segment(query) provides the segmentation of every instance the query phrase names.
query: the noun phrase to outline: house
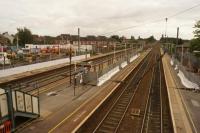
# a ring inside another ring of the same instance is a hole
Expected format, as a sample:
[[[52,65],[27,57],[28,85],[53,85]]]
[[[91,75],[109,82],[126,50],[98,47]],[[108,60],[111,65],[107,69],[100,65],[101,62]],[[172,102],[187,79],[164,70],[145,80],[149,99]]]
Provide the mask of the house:
[[[70,44],[70,34],[62,34],[58,36],[57,36],[54,41],[55,44]]]
[[[9,39],[11,44],[13,44],[14,38],[14,36],[13,35],[9,35],[8,32],[6,32],[2,34],[5,38]]]
[[[2,35],[0,33],[0,45],[10,44],[8,43],[10,43],[9,40],[10,39],[8,39]]]

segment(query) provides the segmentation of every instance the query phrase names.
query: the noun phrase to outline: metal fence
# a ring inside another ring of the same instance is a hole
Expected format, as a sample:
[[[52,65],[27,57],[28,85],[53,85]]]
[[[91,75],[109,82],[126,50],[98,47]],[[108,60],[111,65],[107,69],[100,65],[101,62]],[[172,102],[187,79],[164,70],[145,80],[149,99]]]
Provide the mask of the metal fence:
[[[182,55],[181,53],[177,53],[173,56],[180,62],[182,62],[183,65],[189,68],[190,68],[191,71],[198,72],[198,71],[200,68],[200,59],[192,54],[193,53],[186,52]]]
[[[197,73],[194,73],[187,70],[187,67],[184,66],[179,62],[180,61],[174,58],[172,58],[173,62],[174,62],[174,66],[176,66],[177,64],[178,69],[182,71],[186,78],[192,82],[196,83],[199,87],[200,85],[200,75],[197,75]]]

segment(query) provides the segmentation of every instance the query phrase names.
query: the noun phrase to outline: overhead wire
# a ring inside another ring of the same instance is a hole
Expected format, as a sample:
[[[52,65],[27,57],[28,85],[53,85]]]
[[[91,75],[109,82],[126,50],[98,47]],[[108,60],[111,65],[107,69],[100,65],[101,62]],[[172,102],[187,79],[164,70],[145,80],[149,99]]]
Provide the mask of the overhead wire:
[[[157,23],[163,21],[163,23],[166,18],[167,18],[167,19],[175,17],[180,15],[191,10],[200,6],[200,3],[196,5],[191,7],[178,12],[174,14],[164,18],[158,19],[155,20],[147,23],[143,23],[136,25],[123,28],[122,28],[108,32],[101,34],[100,35],[100,36],[109,34],[117,32],[126,30],[136,28],[144,25],[149,24]]]

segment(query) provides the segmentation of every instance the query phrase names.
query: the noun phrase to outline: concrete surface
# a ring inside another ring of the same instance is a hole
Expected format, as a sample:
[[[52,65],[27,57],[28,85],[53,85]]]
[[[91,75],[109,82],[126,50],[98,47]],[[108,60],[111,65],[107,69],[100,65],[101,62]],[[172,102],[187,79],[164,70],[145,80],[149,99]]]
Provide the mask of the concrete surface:
[[[165,54],[163,57],[162,62],[163,60],[163,65],[165,77],[167,88],[169,100],[170,109],[172,118],[173,125],[174,131],[176,133],[192,133],[193,131],[192,127],[190,124],[190,120],[188,116],[187,117],[187,112],[184,107],[184,104],[181,97],[179,93],[178,86],[176,83],[173,73],[170,63],[170,59],[168,55]],[[163,51],[160,52],[163,53]]]
[[[200,93],[196,93],[195,91],[184,90],[182,89],[178,89],[180,95],[184,103],[185,109],[187,113],[190,113],[187,115],[190,121],[191,125],[194,129],[194,131],[192,132],[199,133],[200,133]],[[180,78],[178,77],[177,72],[173,67],[171,67],[172,73],[173,71],[174,78],[176,82],[177,87],[180,88],[185,88],[185,87],[182,83]]]

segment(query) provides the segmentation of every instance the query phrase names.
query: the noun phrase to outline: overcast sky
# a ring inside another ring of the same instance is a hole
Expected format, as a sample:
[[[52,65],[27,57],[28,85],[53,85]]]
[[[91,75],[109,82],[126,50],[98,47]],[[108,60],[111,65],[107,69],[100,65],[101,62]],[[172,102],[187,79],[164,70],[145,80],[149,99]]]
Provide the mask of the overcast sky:
[[[165,22],[164,18],[172,15],[180,11],[191,7],[196,5],[200,3],[200,0],[0,0],[0,33],[7,31],[10,33],[16,33],[16,27],[25,27],[30,28],[33,34],[46,35],[50,35],[55,36],[59,34],[64,33],[77,34],[77,28],[80,27],[82,36],[89,35],[100,35],[112,31],[119,29],[137,25],[141,25],[140,26],[130,29],[109,34],[105,34],[109,36],[109,35],[113,34],[124,35],[129,37],[133,34],[136,38],[140,35],[142,37],[147,37],[153,35],[158,39],[165,31]],[[168,20],[167,32],[168,36],[176,37],[176,27],[180,25],[180,37],[188,39],[192,38],[193,36],[194,25],[197,20],[200,20],[200,7],[198,7],[178,16],[172,18]],[[149,23],[158,19],[162,19],[164,20],[156,23]]]

